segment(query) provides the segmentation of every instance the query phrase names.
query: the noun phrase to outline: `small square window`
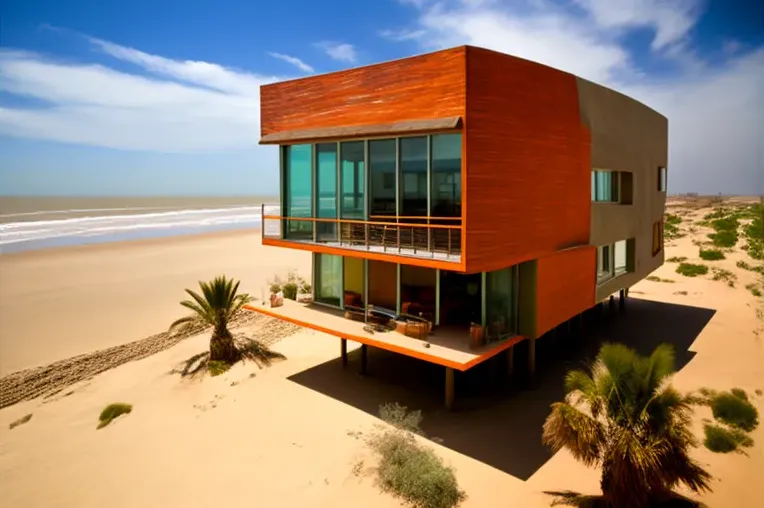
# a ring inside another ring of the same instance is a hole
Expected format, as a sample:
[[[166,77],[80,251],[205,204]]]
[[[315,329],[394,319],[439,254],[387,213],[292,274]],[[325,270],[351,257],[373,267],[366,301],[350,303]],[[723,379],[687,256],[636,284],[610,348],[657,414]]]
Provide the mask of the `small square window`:
[[[658,255],[663,249],[663,245],[664,241],[663,236],[663,221],[658,221],[653,224],[653,239],[652,252],[653,256]]]
[[[658,190],[661,192],[666,192],[667,188],[667,168],[662,166],[658,168]]]

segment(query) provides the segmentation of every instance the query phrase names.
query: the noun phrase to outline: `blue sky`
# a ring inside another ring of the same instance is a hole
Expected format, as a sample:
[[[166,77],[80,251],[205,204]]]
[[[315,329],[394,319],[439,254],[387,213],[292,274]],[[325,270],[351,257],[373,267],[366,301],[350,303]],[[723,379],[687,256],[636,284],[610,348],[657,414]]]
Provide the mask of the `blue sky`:
[[[364,2],[347,0],[258,2],[226,0],[134,0],[127,2],[92,0],[13,0],[4,3],[0,36],[0,193],[26,194],[117,195],[212,194],[216,195],[269,194],[277,192],[277,148],[259,146],[259,85],[273,81],[338,70],[464,44],[482,46],[548,64],[622,91],[665,113],[670,122],[670,192],[764,193],[764,8],[759,0],[379,0]]]

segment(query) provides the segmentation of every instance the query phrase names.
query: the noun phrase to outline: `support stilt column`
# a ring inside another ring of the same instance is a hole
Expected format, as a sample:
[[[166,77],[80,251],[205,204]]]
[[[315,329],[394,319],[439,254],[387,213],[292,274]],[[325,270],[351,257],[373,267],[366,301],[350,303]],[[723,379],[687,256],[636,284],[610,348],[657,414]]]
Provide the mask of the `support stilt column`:
[[[625,289],[621,289],[619,292],[619,311],[623,312],[625,309],[625,305],[626,291]]]
[[[454,369],[452,368],[446,367],[445,386],[445,403],[446,409],[450,411],[453,407],[454,399]]]
[[[341,362],[343,367],[347,366],[348,362],[347,347],[347,339],[342,338],[340,339],[341,353]]]
[[[362,374],[366,374],[367,372],[368,354],[368,347],[366,344],[362,344],[361,347],[361,362],[360,373]]]
[[[507,349],[507,375],[511,378],[514,374],[514,346],[512,346]]]
[[[614,311],[615,305],[615,300],[614,295],[611,294],[609,298],[609,312],[612,316],[612,312]]]

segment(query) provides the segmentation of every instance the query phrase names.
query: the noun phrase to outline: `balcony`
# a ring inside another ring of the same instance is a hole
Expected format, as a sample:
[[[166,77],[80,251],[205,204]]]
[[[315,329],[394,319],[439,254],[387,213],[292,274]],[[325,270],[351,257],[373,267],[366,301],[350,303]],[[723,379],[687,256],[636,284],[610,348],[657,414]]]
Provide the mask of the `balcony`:
[[[461,217],[424,217],[370,216],[370,220],[303,217],[282,217],[279,205],[262,205],[262,238],[339,248],[357,251],[362,251],[457,263],[461,263]]]

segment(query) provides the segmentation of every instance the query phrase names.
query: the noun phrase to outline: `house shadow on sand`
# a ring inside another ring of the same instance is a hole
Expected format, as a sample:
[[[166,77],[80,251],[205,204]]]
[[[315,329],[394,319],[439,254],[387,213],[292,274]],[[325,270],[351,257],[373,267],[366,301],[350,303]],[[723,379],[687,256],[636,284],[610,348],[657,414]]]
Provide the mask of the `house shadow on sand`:
[[[527,479],[551,458],[552,454],[541,442],[542,427],[553,403],[564,398],[563,378],[569,370],[586,366],[596,355],[603,342],[624,343],[646,356],[660,343],[671,343],[675,349],[677,370],[681,370],[694,356],[688,349],[715,313],[716,310],[631,298],[622,312],[613,309],[600,313],[598,306],[586,313],[582,333],[567,333],[568,325],[563,324],[556,333],[537,339],[536,356],[536,374],[532,389],[523,389],[522,370],[527,354],[524,341],[515,348],[515,374],[511,379],[506,376],[506,356],[502,354],[465,372],[457,372],[455,380],[456,403],[453,411],[445,411],[443,398],[444,368],[423,361],[373,348],[368,352],[368,374],[359,375],[360,351],[350,352],[348,368],[343,368],[338,358],[291,376],[291,381],[376,416],[382,404],[397,402],[411,409],[420,409],[423,414],[422,431],[445,446],[523,480]]]

